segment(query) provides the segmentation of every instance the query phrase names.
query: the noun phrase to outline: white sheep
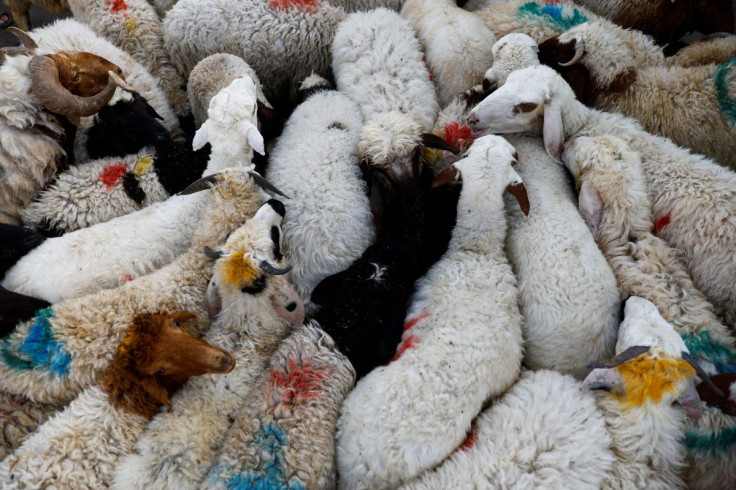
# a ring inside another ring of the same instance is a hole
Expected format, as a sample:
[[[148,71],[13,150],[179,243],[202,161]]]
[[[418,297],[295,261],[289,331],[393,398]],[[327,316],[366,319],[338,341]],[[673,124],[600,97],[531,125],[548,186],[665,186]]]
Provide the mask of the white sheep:
[[[218,53],[230,53],[241,57],[255,70],[272,101],[278,99],[280,94],[295,95],[296,82],[306,77],[313,71],[325,76],[329,76],[330,48],[338,23],[346,16],[344,9],[319,0],[254,0],[233,2],[218,0],[180,0],[167,14],[162,23],[165,44],[171,56],[172,63],[183,76],[188,76],[197,63],[208,56]],[[192,19],[201,19],[193,24]],[[208,13],[203,19],[202,12]]]
[[[212,177],[218,183],[209,193],[209,203],[192,236],[190,248],[168,265],[152,273],[116,288],[62,301],[38,312],[33,319],[21,323],[5,339],[1,349],[3,362],[0,366],[0,392],[21,395],[31,400],[44,403],[69,401],[81,391],[91,385],[110,363],[115,347],[135,315],[152,312],[192,311],[198,315],[200,328],[206,315],[204,297],[212,271],[212,264],[202,251],[205,246],[216,247],[223,243],[231,232],[256,213],[263,200],[263,194],[247,171],[239,169]],[[103,241],[99,248],[111,245]]]
[[[620,298],[615,277],[577,210],[576,198],[564,169],[546,154],[540,137],[514,136],[507,139],[518,151],[518,163],[515,168],[523,180],[529,196],[530,208],[529,217],[524,216],[509,196],[506,203],[508,226],[506,242],[508,259],[518,279],[520,309],[525,321],[523,328],[525,365],[531,369],[551,369],[583,379],[588,372],[587,365],[591,359],[603,359],[613,355],[618,330]]]
[[[540,46],[540,60],[560,72],[575,90],[578,100],[592,107],[611,112],[617,112],[639,120],[647,131],[667,137],[677,144],[709,157],[736,170],[736,112],[728,103],[736,92],[736,59],[719,64],[706,64],[688,67],[670,66],[637,67],[633,51],[617,42],[617,38],[596,22],[589,22],[574,27],[556,38],[548,40]]]
[[[170,405],[169,398],[172,392],[190,377],[208,373],[227,373],[234,367],[234,359],[227,351],[204,342],[182,328],[179,323],[195,317],[191,312],[162,315],[143,315],[135,318],[119,342],[114,358],[99,383],[85,390],[64,410],[45,423],[14,452],[0,463],[0,484],[5,488],[102,488],[110,485],[117,460],[130,451],[150,419],[162,405]]]
[[[336,487],[335,454],[335,427],[342,403],[355,382],[355,373],[347,358],[337,350],[331,338],[313,322],[298,329],[286,339],[272,357],[267,368],[258,381],[257,388],[249,397],[229,431],[214,463],[201,488],[214,489],[243,488],[286,488],[291,489],[320,488],[332,488]]]
[[[438,467],[425,473],[402,488],[407,489],[483,488],[551,488],[584,489],[654,488],[661,489],[684,488],[685,450],[681,440],[685,422],[683,410],[672,403],[689,395],[695,370],[681,356],[687,349],[673,328],[659,316],[655,306],[639,297],[631,297],[626,303],[624,320],[621,325],[616,358],[597,365],[582,385],[584,390],[597,390],[595,396],[580,390],[580,385],[570,377],[547,371],[526,372],[515,386],[476,419],[470,439]]]
[[[6,289],[55,302],[117,286],[122,283],[149,273],[169,263],[188,248],[192,235],[207,201],[204,195],[174,196],[165,201],[92,227],[47,240],[16,263],[6,274],[2,284]],[[251,79],[238,78],[210,101],[211,117],[196,134],[194,142],[203,146],[207,137],[213,145],[205,174],[210,175],[231,166],[252,169],[253,143],[261,152],[263,142],[257,130],[255,88]],[[79,274],[80,269],[85,270],[85,274]]]
[[[439,102],[442,107],[446,106],[453,98],[480,83],[487,68],[491,66],[493,59],[491,48],[496,40],[494,35],[477,16],[457,6],[454,0],[404,0],[400,15],[411,23],[424,50],[426,62],[439,92]]]
[[[523,209],[528,210],[528,203],[521,178],[512,170],[515,149],[501,137],[489,136],[477,140],[468,151],[468,156],[454,164],[464,179],[458,207],[457,222],[447,252],[418,283],[406,319],[405,330],[394,361],[374,370],[360,381],[344,403],[338,424],[337,460],[342,488],[382,488],[395,487],[441,462],[463,441],[475,417],[487,401],[504,393],[518,379],[522,357],[522,318],[519,312],[516,280],[504,252],[506,229],[503,194],[507,190],[517,196]]]
[[[475,12],[486,24],[498,39],[512,32],[519,32],[529,35],[538,43],[562,33],[574,26],[589,21],[598,21],[608,31],[614,34],[621,44],[629,47],[636,57],[637,67],[660,65],[664,63],[664,55],[661,48],[649,37],[639,31],[625,29],[570,1],[548,0],[509,0],[507,1],[494,2]]]
[[[420,124],[422,131],[429,131],[433,126],[439,107],[429,72],[423,60],[422,49],[409,22],[396,13],[383,8],[368,12],[359,12],[351,14],[339,25],[332,48],[333,59],[332,65],[338,90],[352,98],[360,107],[366,122],[378,114],[396,111],[410,115]]]
[[[735,324],[736,302],[736,262],[733,255],[736,248],[736,174],[701,156],[693,154],[664,138],[646,133],[638,122],[618,114],[606,113],[587,108],[577,101],[572,90],[557,72],[545,66],[535,66],[515,71],[507,78],[507,83],[480,103],[469,115],[469,124],[473,129],[505,133],[527,131],[538,132],[542,130],[546,151],[558,160],[564,143],[579,136],[613,135],[622,138],[634,150],[639,152],[655,221],[659,230],[658,235],[683,252],[695,286],[707,296],[728,324]]]
[[[284,277],[273,275],[261,267],[262,260],[279,269],[281,240],[280,226],[284,209],[279,201],[269,201],[243,226],[231,234],[221,251],[214,252],[213,256],[221,255],[216,264],[208,295],[208,306],[218,311],[212,325],[202,339],[233,353],[235,368],[224,376],[203,376],[190,380],[171,398],[172,410],[155,415],[138,441],[135,450],[120,461],[115,472],[115,486],[119,488],[197,488],[209,468],[234,416],[253,391],[271,356],[290,331],[290,326],[301,325],[301,320],[297,317],[292,325],[280,316],[276,309],[282,297],[295,298],[289,306],[295,315],[303,317],[303,309],[298,297]],[[273,227],[279,231],[272,237]]]
[[[315,286],[326,277],[346,269],[372,242],[375,236],[373,220],[359,163],[358,144],[362,122],[360,108],[344,94],[333,91],[324,91],[311,96],[293,112],[271,153],[266,176],[267,180],[292,198],[285,202],[287,215],[283,225],[284,235],[284,254],[288,263],[294,265],[289,276],[306,305]]]

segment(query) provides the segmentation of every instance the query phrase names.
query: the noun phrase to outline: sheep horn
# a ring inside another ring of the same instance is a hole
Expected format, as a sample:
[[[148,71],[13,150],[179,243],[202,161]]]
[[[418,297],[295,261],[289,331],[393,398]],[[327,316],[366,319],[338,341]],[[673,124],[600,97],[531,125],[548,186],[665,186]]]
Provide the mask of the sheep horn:
[[[687,362],[695,369],[696,373],[702,380],[706,384],[711,387],[715,394],[724,399],[726,396],[712,381],[710,378],[687,352],[682,352],[681,357]]]
[[[281,191],[259,174],[253,171],[248,171],[248,173],[253,179],[257,185],[264,189],[272,192],[285,198],[290,199],[288,196]]]
[[[461,179],[461,175],[458,169],[452,165],[451,165],[436,175],[431,185],[431,188],[435,188],[443,185],[448,183],[457,181]]]
[[[423,146],[430,148],[443,150],[448,151],[454,154],[460,154],[460,149],[448,143],[443,139],[435,134],[429,133],[423,133],[421,136]]]
[[[523,213],[528,216],[530,209],[530,205],[527,192],[523,182],[518,183],[509,185],[506,190],[515,197],[518,202]]]
[[[137,93],[138,91],[133,87],[126,82],[117,74],[112,71],[108,71],[108,74],[119,87],[131,93]],[[160,115],[156,114],[156,117],[162,120],[164,119]]]
[[[34,50],[38,48],[37,43],[32,39],[28,33],[19,28],[15,27],[9,27],[8,30],[10,32],[18,39],[19,39],[25,48]]]
[[[30,49],[20,46],[14,46],[8,47],[0,48],[0,64],[3,62],[6,56],[31,55],[35,54],[34,50]]]
[[[212,250],[208,246],[204,246],[204,252],[206,256],[212,259],[219,259],[223,255],[221,252]]]
[[[587,367],[592,368],[613,368],[624,363],[649,351],[650,347],[648,346],[632,346],[609,360],[590,363]]]
[[[32,82],[31,90],[45,108],[51,112],[73,119],[90,116],[98,112],[111,100],[117,87],[114,79],[109,77],[107,85],[102,91],[91,97],[82,97],[74,95],[62,85],[59,79],[59,70],[53,59],[46,56],[39,55],[33,57],[29,64]]]
[[[291,270],[293,267],[289,266],[283,269],[278,268],[274,266],[265,260],[260,263],[261,270],[272,275],[281,275],[285,274]]]
[[[559,65],[565,67],[570,66],[578,62],[582,58],[585,49],[584,44],[581,40],[572,40],[575,44],[575,53],[572,59],[567,62],[558,62]]]
[[[177,194],[178,195],[187,195],[206,190],[210,189],[212,184],[216,183],[218,178],[219,174],[213,174],[201,178],[191,184]]]

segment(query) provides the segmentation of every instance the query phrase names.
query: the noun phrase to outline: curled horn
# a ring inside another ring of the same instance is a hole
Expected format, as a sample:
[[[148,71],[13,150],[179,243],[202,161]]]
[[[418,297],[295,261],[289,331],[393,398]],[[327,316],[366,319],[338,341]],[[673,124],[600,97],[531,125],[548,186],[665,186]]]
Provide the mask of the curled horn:
[[[558,62],[559,65],[565,67],[570,66],[578,62],[582,57],[584,53],[585,47],[582,39],[575,39],[575,53],[572,59],[566,62]]]
[[[260,268],[265,272],[274,275],[281,275],[285,274],[290,271],[292,267],[290,266],[283,269],[278,268],[274,266],[265,260],[260,262]]]
[[[34,50],[38,48],[38,46],[34,39],[32,39],[28,33],[19,28],[15,27],[9,27],[8,31],[12,33],[16,38],[20,40],[24,47],[28,49]]]
[[[587,367],[591,368],[613,368],[647,352],[650,350],[650,346],[632,346],[609,360],[590,363]]]
[[[443,150],[448,151],[454,154],[460,154],[460,149],[448,143],[443,139],[435,134],[429,133],[423,133],[421,136],[423,146],[430,148]]]
[[[221,252],[213,250],[207,246],[204,247],[204,252],[206,256],[212,259],[219,259],[223,255]]]
[[[6,56],[31,55],[35,54],[34,50],[19,46],[8,47],[0,48],[0,63],[2,63]]]
[[[101,92],[91,97],[82,97],[74,95],[62,85],[59,79],[59,72],[54,60],[46,56],[39,55],[33,57],[29,64],[32,82],[32,92],[46,109],[54,113],[66,116],[70,119],[74,119],[93,115],[103,108],[112,98],[117,86],[115,80],[109,76],[107,85]]]
[[[216,173],[199,179],[188,186],[176,195],[187,195],[191,194],[205,190],[210,189],[212,184],[216,183],[217,179],[220,174]]]
[[[248,173],[259,186],[265,190],[270,191],[285,198],[290,199],[288,196],[281,191],[259,174],[254,171],[248,171]]]
[[[681,357],[687,362],[695,369],[696,373],[714,392],[718,396],[722,398],[726,398],[726,396],[713,382],[710,378],[687,352],[682,352]]]

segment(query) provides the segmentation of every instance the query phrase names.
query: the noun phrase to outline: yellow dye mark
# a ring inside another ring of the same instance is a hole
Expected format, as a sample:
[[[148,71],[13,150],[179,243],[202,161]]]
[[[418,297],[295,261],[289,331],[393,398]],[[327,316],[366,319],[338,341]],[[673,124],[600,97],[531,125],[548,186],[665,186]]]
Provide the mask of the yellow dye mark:
[[[239,250],[227,256],[220,266],[221,277],[223,282],[240,287],[245,283],[250,284],[260,275],[252,266],[249,259],[244,256],[244,250]]]
[[[629,407],[639,406],[649,399],[656,403],[660,401],[665,394],[672,393],[678,388],[681,382],[695,375],[695,370],[691,365],[682,359],[677,359],[654,357],[647,353],[616,367],[623,381],[624,393],[620,394],[614,394],[620,402]]]
[[[153,162],[153,158],[149,156],[139,158],[134,167],[134,174],[139,177],[146,173],[151,167]]]
[[[125,21],[124,24],[130,35],[134,35],[135,33],[136,27],[135,16],[130,15]]]
[[[119,345],[117,351],[118,355],[122,355],[126,353],[128,349],[133,342],[135,337],[134,328],[129,328],[126,334]]]

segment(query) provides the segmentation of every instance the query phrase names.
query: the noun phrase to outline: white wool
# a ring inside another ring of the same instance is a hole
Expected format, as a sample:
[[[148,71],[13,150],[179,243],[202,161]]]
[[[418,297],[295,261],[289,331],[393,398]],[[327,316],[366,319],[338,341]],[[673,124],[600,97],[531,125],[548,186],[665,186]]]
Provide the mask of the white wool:
[[[503,194],[509,185],[522,183],[511,167],[514,148],[500,137],[488,136],[475,141],[465,158],[455,164],[462,174],[463,187],[458,205],[458,219],[447,252],[419,282],[406,318],[407,326],[397,359],[362,378],[345,401],[338,424],[337,459],[342,488],[393,488],[444,460],[465,438],[473,420],[487,401],[504,393],[518,379],[522,354],[521,317],[517,307],[518,295],[515,278],[503,251],[506,231]]]
[[[501,38],[494,44],[492,50],[493,58],[493,66],[485,73],[484,78],[499,87],[505,83],[507,78],[510,73],[518,69],[539,64],[537,43],[532,38],[525,34],[521,33],[511,33]]]
[[[360,111],[354,102],[343,94],[333,91],[324,91],[311,96],[294,111],[271,153],[266,177],[274,185],[291,198],[284,201],[287,213],[283,224],[284,238],[284,252],[287,262],[293,266],[289,276],[306,305],[315,286],[326,277],[346,269],[373,241],[375,232],[364,181],[359,167],[358,142],[362,121]]]

